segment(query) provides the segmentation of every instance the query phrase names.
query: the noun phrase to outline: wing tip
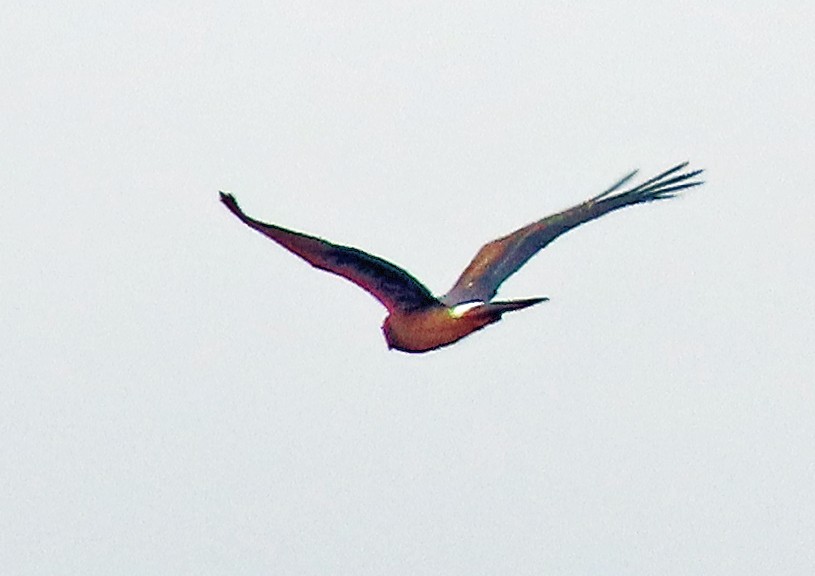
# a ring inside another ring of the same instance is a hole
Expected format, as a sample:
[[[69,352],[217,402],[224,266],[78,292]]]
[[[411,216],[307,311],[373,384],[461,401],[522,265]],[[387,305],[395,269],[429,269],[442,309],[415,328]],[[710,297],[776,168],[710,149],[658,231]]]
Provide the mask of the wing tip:
[[[607,201],[624,201],[623,205],[667,199],[675,197],[680,191],[702,185],[705,180],[692,180],[703,173],[705,169],[697,169],[684,173],[680,172],[689,165],[688,160],[675,166],[618,195],[610,197]]]
[[[230,193],[222,191],[219,191],[219,196],[220,200],[230,211],[241,219],[245,219],[246,217],[242,210],[240,208],[234,196]]]

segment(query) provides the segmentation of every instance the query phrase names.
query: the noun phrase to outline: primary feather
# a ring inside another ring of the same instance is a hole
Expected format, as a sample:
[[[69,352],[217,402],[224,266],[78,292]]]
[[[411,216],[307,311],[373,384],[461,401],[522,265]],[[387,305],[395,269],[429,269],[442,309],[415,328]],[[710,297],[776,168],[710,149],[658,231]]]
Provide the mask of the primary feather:
[[[439,299],[447,306],[474,300],[489,301],[494,297],[500,285],[526,263],[530,258],[560,235],[575,227],[622,207],[671,197],[681,190],[700,185],[702,181],[691,181],[703,171],[698,170],[677,174],[688,165],[683,163],[623,192],[614,194],[635,175],[636,171],[629,174],[600,194],[578,205],[523,227],[509,235],[484,244],[447,294]]]

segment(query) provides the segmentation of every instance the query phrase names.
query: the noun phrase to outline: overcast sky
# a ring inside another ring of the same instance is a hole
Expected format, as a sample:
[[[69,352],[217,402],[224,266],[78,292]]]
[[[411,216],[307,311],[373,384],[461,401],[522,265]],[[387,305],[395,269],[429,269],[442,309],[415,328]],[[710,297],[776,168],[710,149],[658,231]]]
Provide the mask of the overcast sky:
[[[590,8],[570,2],[66,2],[6,5],[0,27],[0,156],[4,198],[0,212],[0,570],[4,574],[558,575],[815,574],[815,252],[813,171],[815,146],[814,9],[811,2],[713,2],[609,2]],[[238,222],[218,201],[218,189],[232,191],[249,215],[371,251],[402,266],[442,294],[483,243],[595,194],[635,167],[646,178],[686,159],[705,170],[706,183],[674,200],[630,208],[581,227],[556,241],[502,287],[501,297],[549,296],[552,301],[518,313],[448,348],[420,356],[388,351],[380,331],[384,308],[356,286],[311,267]]]

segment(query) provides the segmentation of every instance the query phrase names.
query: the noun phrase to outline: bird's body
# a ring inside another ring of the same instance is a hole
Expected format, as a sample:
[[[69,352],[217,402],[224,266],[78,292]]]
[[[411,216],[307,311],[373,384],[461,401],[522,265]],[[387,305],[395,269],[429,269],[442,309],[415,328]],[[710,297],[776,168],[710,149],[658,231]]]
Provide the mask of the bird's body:
[[[242,221],[320,269],[345,277],[375,296],[389,311],[382,328],[389,347],[407,352],[424,352],[451,344],[480,329],[499,320],[504,313],[525,308],[546,300],[542,297],[502,302],[492,300],[501,284],[541,249],[563,233],[583,223],[625,206],[671,197],[680,190],[701,184],[692,180],[701,170],[678,174],[687,164],[682,164],[624,192],[613,194],[636,174],[631,173],[604,192],[572,208],[540,220],[483,246],[448,293],[437,299],[428,289],[406,271],[385,260],[355,248],[337,245],[325,240],[255,220],[245,215],[232,195],[221,192],[221,201]]]
[[[451,344],[478,330],[500,320],[503,313],[524,308],[546,300],[546,298],[534,298],[519,301],[489,303],[475,302],[464,311],[458,314],[455,307],[447,307],[442,302],[414,312],[393,311],[385,320],[382,328],[389,347],[407,352],[424,352]]]
[[[389,347],[404,351],[415,352],[423,352],[451,344],[497,320],[491,318],[487,315],[464,314],[460,316],[455,316],[450,309],[443,305],[439,304],[418,311],[410,312],[395,311],[388,315],[384,321],[382,329]]]

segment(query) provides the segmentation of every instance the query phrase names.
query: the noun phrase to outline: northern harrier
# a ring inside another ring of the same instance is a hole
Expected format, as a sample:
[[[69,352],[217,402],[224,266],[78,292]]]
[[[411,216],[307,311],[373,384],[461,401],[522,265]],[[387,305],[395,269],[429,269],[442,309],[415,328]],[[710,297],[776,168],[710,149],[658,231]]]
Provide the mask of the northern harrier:
[[[623,207],[672,197],[681,190],[702,184],[694,179],[702,170],[681,173],[688,164],[683,163],[623,192],[618,192],[637,172],[632,172],[600,194],[576,206],[528,225],[506,236],[488,243],[481,248],[448,293],[438,299],[419,281],[403,269],[385,260],[355,248],[338,245],[319,238],[258,221],[244,214],[231,194],[220,192],[221,200],[232,213],[245,223],[316,267],[346,278],[371,294],[385,306],[389,313],[382,327],[388,347],[411,353],[425,352],[451,344],[474,332],[500,320],[504,313],[522,309],[547,300],[541,297],[509,301],[491,301],[500,285],[540,250],[562,234],[581,224]]]

